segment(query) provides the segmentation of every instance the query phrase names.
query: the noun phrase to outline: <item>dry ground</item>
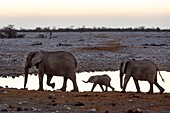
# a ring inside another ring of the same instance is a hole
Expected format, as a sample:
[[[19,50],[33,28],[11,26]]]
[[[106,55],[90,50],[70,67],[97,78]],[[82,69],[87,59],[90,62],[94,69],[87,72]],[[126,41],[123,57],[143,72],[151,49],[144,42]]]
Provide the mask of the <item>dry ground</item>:
[[[68,51],[72,53],[76,58],[78,62],[78,66],[77,70],[78,72],[89,71],[115,71],[119,69],[120,62],[125,59],[129,58],[142,59],[149,59],[156,63],[160,70],[166,71],[170,71],[170,32],[60,32],[53,33],[51,40],[48,38],[49,34],[47,33],[35,33],[29,32],[21,34],[25,34],[25,38],[20,38],[0,39],[0,76],[5,76],[10,75],[14,76],[18,75],[23,74],[25,58],[29,52],[34,51],[42,50],[43,51]],[[38,37],[40,34],[47,38],[42,38]]]
[[[35,112],[48,113],[53,113],[57,112],[62,113],[88,113],[92,112],[103,113],[134,113],[132,112],[141,113],[169,113],[170,111],[170,94],[145,94],[143,93],[139,94],[132,92],[125,93],[115,92],[83,92],[79,93],[73,92],[68,92],[46,91],[30,91],[26,90],[6,89],[2,89],[4,88],[0,89],[0,107],[1,111],[15,112],[20,113],[18,112],[25,113]],[[10,107],[6,109],[7,110],[1,108],[3,104],[6,104]]]

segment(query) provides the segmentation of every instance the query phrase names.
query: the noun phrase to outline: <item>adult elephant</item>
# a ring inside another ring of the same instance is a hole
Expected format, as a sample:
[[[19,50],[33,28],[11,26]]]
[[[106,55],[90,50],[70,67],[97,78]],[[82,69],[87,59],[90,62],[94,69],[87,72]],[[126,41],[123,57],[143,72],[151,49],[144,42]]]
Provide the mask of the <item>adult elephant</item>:
[[[89,81],[83,81],[84,83],[88,83],[89,82],[94,83],[92,88],[91,91],[92,92],[97,84],[99,84],[103,92],[104,90],[104,89],[102,85],[105,85],[106,87],[105,91],[107,91],[108,86],[109,87],[114,91],[114,89],[110,84],[111,79],[108,75],[104,74],[105,75],[98,75],[92,76],[87,80]]]
[[[76,74],[77,62],[75,58],[71,53],[63,51],[50,52],[44,51],[37,51],[33,52],[30,52],[27,57],[26,59],[25,66],[25,76],[24,89],[26,88],[27,80],[28,76],[29,68],[36,66],[37,70],[38,68],[39,82],[39,89],[37,90],[43,90],[43,78],[45,73],[47,76],[47,85],[52,87],[53,88],[55,87],[55,83],[53,83],[51,84],[50,82],[53,76],[53,75],[60,76],[64,76],[64,79],[63,86],[61,89],[62,91],[66,91],[67,84],[67,80],[68,78],[72,81],[74,89],[72,91],[78,92],[78,87],[76,81]]]
[[[126,60],[121,63],[120,68],[120,86],[123,90],[122,91],[123,93],[126,92],[125,90],[128,82],[130,78],[130,76],[131,78],[132,76],[135,83],[138,94],[140,91],[141,93],[140,88],[138,82],[138,80],[141,80],[148,81],[150,85],[150,89],[148,93],[152,94],[153,92],[153,84],[155,84],[158,88],[159,89],[161,94],[164,92],[164,88],[161,87],[157,82],[157,74],[158,68],[155,63],[152,62],[152,61],[145,59],[147,60],[136,60],[132,59],[134,60]],[[124,86],[123,83],[123,75],[126,74],[124,80]],[[164,80],[161,75],[159,76],[161,76],[162,80],[163,82]],[[159,73],[160,75],[160,71]]]

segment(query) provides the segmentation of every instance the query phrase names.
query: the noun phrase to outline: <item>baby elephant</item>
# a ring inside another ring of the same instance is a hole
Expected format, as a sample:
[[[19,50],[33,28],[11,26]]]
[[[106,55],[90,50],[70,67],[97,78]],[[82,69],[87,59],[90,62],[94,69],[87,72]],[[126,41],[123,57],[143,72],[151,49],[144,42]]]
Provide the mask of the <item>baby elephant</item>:
[[[106,87],[105,91],[107,91],[108,86],[109,87],[114,91],[114,89],[110,84],[111,79],[108,75],[104,74],[105,75],[100,75],[92,76],[87,80],[89,81],[83,81],[84,83],[88,83],[89,82],[94,83],[92,88],[91,91],[92,92],[97,84],[99,84],[103,92],[104,90],[104,89],[102,85],[105,85]]]

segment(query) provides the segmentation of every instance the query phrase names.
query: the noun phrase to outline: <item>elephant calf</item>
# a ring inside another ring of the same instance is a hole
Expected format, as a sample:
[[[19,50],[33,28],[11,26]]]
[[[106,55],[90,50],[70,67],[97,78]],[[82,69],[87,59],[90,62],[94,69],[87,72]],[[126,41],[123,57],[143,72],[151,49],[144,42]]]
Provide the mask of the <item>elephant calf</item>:
[[[99,84],[103,92],[104,90],[104,89],[102,85],[105,85],[106,87],[105,91],[107,91],[108,86],[109,87],[114,91],[114,89],[110,84],[111,79],[108,75],[104,74],[105,75],[100,75],[92,76],[87,80],[89,81],[83,81],[84,83],[88,83],[89,82],[94,83],[92,88],[91,91],[92,92],[96,86],[98,84]]]

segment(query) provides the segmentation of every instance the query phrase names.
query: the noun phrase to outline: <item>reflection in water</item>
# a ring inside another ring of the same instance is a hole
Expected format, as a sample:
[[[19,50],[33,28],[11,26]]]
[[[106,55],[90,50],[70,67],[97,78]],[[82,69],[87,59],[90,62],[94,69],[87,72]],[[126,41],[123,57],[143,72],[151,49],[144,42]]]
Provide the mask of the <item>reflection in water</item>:
[[[81,81],[83,80],[87,81],[90,76],[97,75],[108,74],[111,78],[111,86],[113,86],[114,87],[116,91],[121,91],[120,85],[119,72],[120,71],[106,71],[104,72],[87,72],[77,73],[77,82],[79,89],[79,91],[83,92],[84,91],[90,91],[92,87],[93,84],[91,83],[85,83]],[[0,86],[4,86],[3,87],[7,86],[10,88],[17,88],[19,89],[24,87],[24,77],[22,76],[18,77],[17,77],[14,79],[10,77],[8,78],[0,78]],[[170,93],[170,76],[169,72],[161,71],[161,74],[165,80],[165,84],[164,81],[163,83],[159,75],[158,73],[158,82],[165,90],[165,92],[169,92]],[[37,90],[39,86],[38,76],[37,76],[32,75],[28,77],[27,87],[29,90],[33,90],[33,89]],[[63,84],[63,77],[53,76],[52,81],[50,82],[55,82],[55,90],[61,88]],[[148,82],[144,81],[139,81],[139,84],[142,92],[148,92],[150,87]],[[131,78],[127,86],[126,91],[136,91],[136,88],[133,79]],[[67,85],[67,91],[69,91],[73,89],[72,81],[68,80]],[[46,74],[44,77],[44,89],[47,90],[53,90],[52,88],[46,85]],[[100,92],[102,91],[99,85],[97,85],[94,90],[95,91]],[[159,92],[158,88],[154,85],[154,92]],[[110,90],[112,89],[108,88],[109,91],[112,91]]]

